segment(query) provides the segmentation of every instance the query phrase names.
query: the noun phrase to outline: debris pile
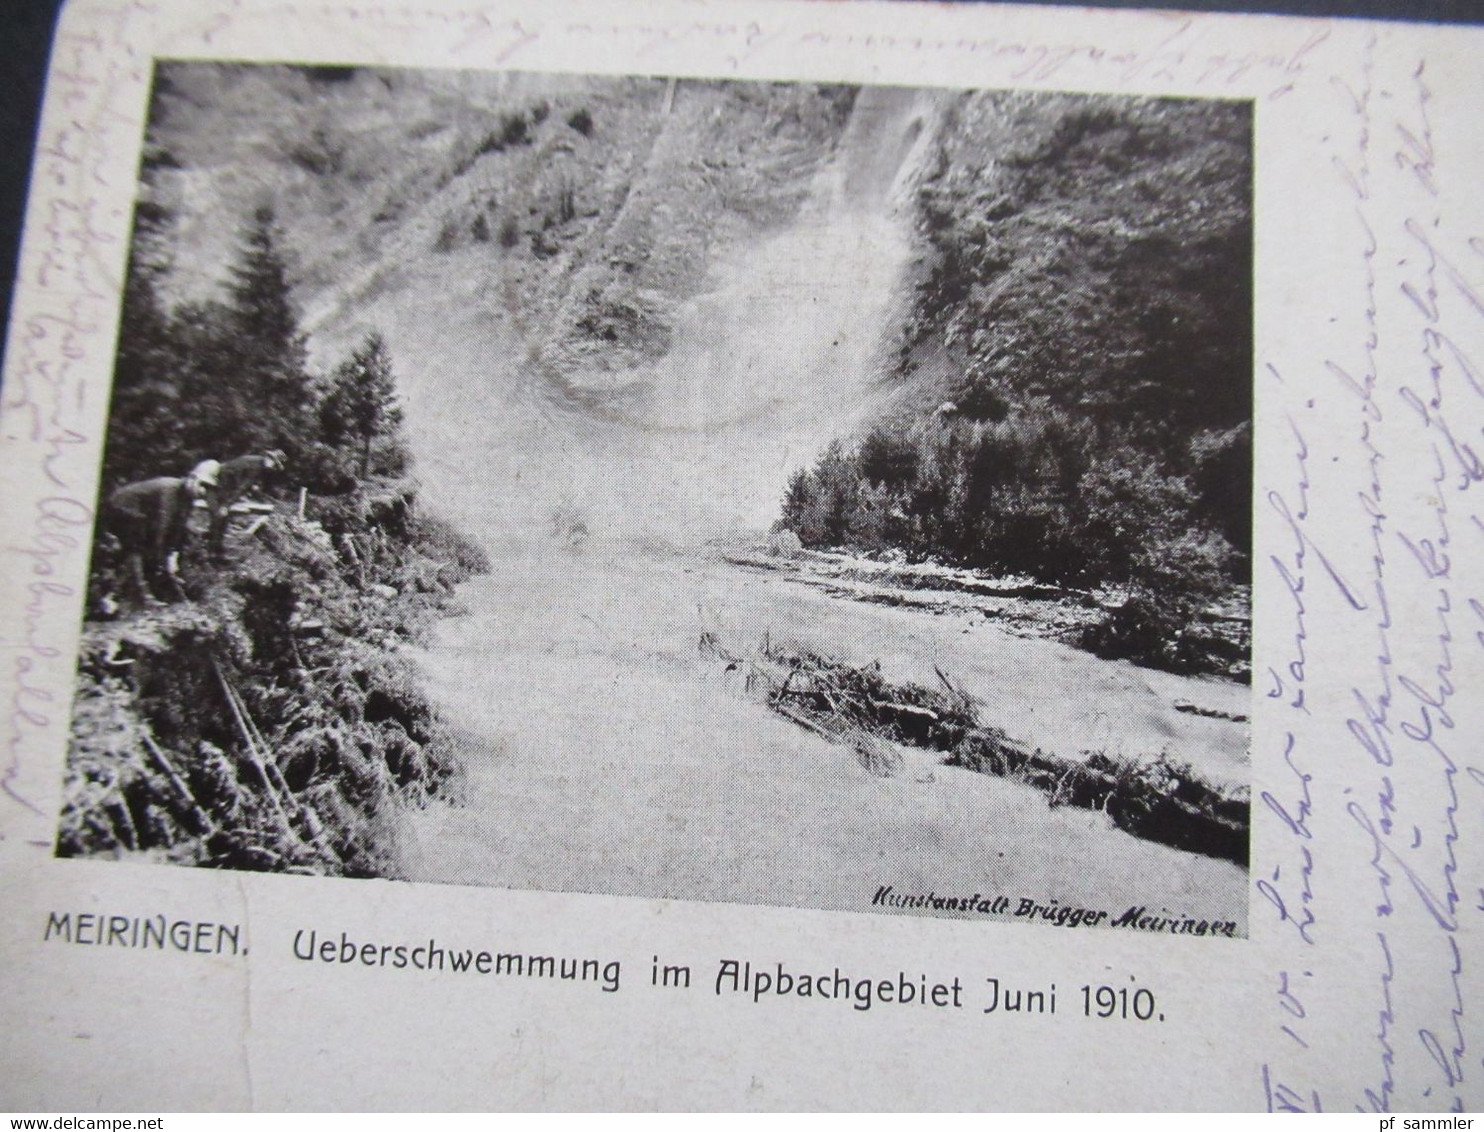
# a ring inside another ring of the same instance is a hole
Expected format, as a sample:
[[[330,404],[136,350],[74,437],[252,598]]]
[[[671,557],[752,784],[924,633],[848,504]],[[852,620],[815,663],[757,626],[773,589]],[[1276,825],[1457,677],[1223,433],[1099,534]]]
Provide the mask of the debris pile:
[[[701,654],[742,672],[746,689],[783,717],[830,740],[853,747],[861,764],[874,773],[889,777],[900,772],[904,761],[895,744],[944,752],[946,764],[1023,782],[1046,793],[1049,805],[1104,810],[1118,828],[1140,838],[1247,865],[1250,821],[1250,788],[1207,783],[1187,764],[1172,761],[1165,752],[1150,760],[1118,758],[1102,752],[1082,752],[1080,758],[1069,758],[1036,749],[979,720],[979,703],[937,668],[940,689],[887,681],[878,662],[861,668],[765,638],[760,651],[746,658],[727,651],[710,632],[699,641]]]

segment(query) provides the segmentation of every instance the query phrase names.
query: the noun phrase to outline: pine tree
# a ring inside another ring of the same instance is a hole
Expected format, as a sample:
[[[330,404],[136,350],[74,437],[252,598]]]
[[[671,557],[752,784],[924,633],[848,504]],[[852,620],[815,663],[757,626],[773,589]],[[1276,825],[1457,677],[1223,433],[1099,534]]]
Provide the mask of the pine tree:
[[[306,372],[307,352],[293,304],[287,266],[279,247],[281,240],[271,207],[259,208],[243,234],[244,248],[239,262],[231,268],[230,294],[236,322],[235,333],[239,369],[236,375],[223,375],[232,385],[243,434],[256,448],[282,447],[293,456],[306,450],[310,400]]]
[[[182,426],[176,409],[180,379],[178,357],[171,340],[171,320],[160,294],[160,286],[170,269],[167,232],[172,220],[170,212],[144,195],[135,207],[133,236],[124,287],[120,327],[114,373],[104,477],[107,484],[173,472],[182,461]]]
[[[322,402],[319,413],[322,439],[330,446],[343,449],[353,446],[357,453],[358,477],[364,479],[373,472],[394,473],[401,471],[407,459],[400,438],[401,410],[396,403],[396,393],[390,358],[381,335],[373,332],[352,356],[338,367],[332,377],[330,390]]]

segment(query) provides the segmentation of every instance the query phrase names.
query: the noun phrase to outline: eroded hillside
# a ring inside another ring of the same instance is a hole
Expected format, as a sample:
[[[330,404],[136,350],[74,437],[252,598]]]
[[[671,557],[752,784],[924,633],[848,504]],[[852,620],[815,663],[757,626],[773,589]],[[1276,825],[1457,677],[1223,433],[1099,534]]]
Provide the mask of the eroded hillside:
[[[149,163],[156,168],[155,199],[173,212],[176,294],[200,298],[221,282],[217,267],[252,208],[272,202],[294,257],[296,288],[312,330],[330,335],[365,302],[404,285],[428,259],[448,256],[458,273],[479,273],[518,303],[491,306],[490,315],[514,321],[544,362],[561,372],[616,370],[665,355],[673,341],[675,309],[704,285],[709,264],[730,245],[776,230],[796,216],[845,127],[855,94],[852,88],[546,76],[292,68],[165,66],[160,71]]]
[[[246,214],[270,201],[282,229],[312,357],[327,366],[372,329],[384,334],[398,365],[413,450],[426,488],[490,540],[543,527],[555,509],[578,507],[593,529],[666,541],[771,522],[785,475],[837,432],[854,428],[910,244],[889,191],[923,126],[911,94],[885,111],[897,135],[883,165],[872,117],[849,142],[867,159],[840,160],[857,108],[854,88],[556,76],[486,75],[164,65],[150,138],[149,199],[170,214],[161,236],[171,252],[170,292],[177,300],[210,297]],[[673,485],[675,466],[692,467],[691,485]],[[865,184],[876,196],[867,216],[860,207]]]

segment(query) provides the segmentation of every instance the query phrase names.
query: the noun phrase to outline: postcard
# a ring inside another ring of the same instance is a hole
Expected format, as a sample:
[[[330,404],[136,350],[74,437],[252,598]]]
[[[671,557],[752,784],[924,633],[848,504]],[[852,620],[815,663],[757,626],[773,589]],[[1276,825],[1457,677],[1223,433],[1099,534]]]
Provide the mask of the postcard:
[[[372,1109],[830,1109],[1466,1111],[1484,1100],[1475,946],[1483,913],[1484,727],[1484,545],[1484,228],[1477,29],[1277,17],[910,4],[185,0],[72,0],[52,60],[4,372],[0,690],[8,704],[0,764],[0,990],[8,1004],[0,1090],[13,1110]]]

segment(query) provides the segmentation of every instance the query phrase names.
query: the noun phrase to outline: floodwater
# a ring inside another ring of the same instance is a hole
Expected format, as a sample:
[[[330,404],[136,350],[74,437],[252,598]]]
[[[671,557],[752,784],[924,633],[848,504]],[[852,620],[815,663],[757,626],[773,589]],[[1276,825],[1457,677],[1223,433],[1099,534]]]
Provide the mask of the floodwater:
[[[937,764],[936,756],[914,752],[904,773],[885,779],[865,771],[851,750],[792,725],[746,695],[737,673],[697,649],[708,631],[736,651],[757,647],[765,635],[863,662],[879,657],[889,675],[930,679],[934,663],[986,702],[987,720],[1054,750],[1056,738],[1135,752],[1206,750],[1210,759],[1235,771],[1245,748],[1246,726],[1174,712],[1172,691],[1203,699],[1247,692],[1107,663],[1062,645],[1010,636],[991,624],[835,599],[779,576],[750,572],[716,559],[636,555],[625,548],[552,549],[499,559],[494,573],[463,588],[472,613],[443,623],[437,643],[420,657],[445,716],[460,730],[469,769],[466,804],[410,812],[406,824],[406,872],[412,880],[865,911],[880,884],[905,892],[1008,894],[1120,912],[1135,904],[1245,925],[1245,874],[1233,864],[1134,839],[1098,812],[1048,806],[1045,794],[1022,784]]]

